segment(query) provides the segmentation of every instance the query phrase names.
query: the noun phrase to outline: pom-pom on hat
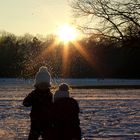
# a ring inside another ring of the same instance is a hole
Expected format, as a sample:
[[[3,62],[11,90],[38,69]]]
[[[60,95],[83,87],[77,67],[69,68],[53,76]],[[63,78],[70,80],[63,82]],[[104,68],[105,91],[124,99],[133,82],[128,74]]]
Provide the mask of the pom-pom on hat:
[[[49,72],[47,67],[46,66],[42,66],[38,69],[40,70],[36,73],[35,78],[35,82],[34,86],[37,87],[38,85],[43,84],[49,87],[51,86],[51,76]]]

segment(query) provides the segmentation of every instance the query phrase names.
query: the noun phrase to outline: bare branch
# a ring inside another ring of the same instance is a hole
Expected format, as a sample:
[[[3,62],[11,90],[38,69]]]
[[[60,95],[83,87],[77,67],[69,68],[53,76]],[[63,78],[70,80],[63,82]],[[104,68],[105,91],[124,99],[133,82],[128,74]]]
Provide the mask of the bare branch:
[[[76,19],[81,18],[80,23],[79,21],[79,26],[83,27],[84,30],[90,30],[90,33],[99,33],[99,31],[102,35],[107,36],[113,36],[120,39],[120,38],[123,39],[126,31],[125,32],[125,28],[128,29],[128,26],[132,25],[136,27],[137,28],[132,28],[134,29],[138,28],[140,31],[140,0],[123,0],[123,2],[115,0],[73,0],[71,6],[75,15]],[[82,21],[82,17],[88,18],[86,20]],[[87,26],[81,24],[86,24],[87,22]],[[96,22],[98,24],[95,24],[95,20]]]

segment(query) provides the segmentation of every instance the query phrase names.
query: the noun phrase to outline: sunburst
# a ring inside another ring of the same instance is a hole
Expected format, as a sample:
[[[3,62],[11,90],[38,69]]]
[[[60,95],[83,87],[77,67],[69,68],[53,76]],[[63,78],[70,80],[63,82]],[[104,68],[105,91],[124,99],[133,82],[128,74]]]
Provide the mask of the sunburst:
[[[63,43],[68,43],[68,42],[76,40],[77,34],[76,29],[73,27],[69,25],[66,24],[62,26],[58,29],[57,33],[59,40],[65,42]]]

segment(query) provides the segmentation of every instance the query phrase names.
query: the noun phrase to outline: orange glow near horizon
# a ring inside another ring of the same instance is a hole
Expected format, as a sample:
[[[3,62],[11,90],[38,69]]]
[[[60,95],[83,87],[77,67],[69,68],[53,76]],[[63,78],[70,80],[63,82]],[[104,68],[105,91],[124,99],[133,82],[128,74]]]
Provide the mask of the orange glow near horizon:
[[[69,74],[69,69],[71,61],[70,61],[71,59],[69,57],[69,46],[70,48],[69,44],[65,43],[67,44],[62,44],[65,45],[61,48],[63,49],[62,52],[62,75],[64,76],[68,76]],[[86,49],[82,46],[77,41],[73,41],[72,43],[74,46],[86,61],[93,67],[95,67],[95,62],[93,62],[93,58]],[[59,42],[54,42],[54,43],[47,47],[47,49],[43,52],[42,52],[41,56],[44,57],[48,56],[47,55],[47,54],[52,53],[55,48],[57,47],[58,43]]]
[[[69,52],[69,47],[67,43],[64,48],[63,46],[62,62],[62,73],[64,76],[68,76],[69,72],[69,70],[70,60],[68,50]]]
[[[69,72],[70,62],[71,59],[69,57],[69,44],[66,44],[64,48],[63,46],[62,62],[62,72],[64,76],[68,76]],[[91,66],[92,67],[97,68],[95,65],[95,61],[94,63],[93,58],[89,53],[84,47],[80,45],[81,44],[76,41],[75,42],[73,41],[72,43],[74,46],[82,56]]]

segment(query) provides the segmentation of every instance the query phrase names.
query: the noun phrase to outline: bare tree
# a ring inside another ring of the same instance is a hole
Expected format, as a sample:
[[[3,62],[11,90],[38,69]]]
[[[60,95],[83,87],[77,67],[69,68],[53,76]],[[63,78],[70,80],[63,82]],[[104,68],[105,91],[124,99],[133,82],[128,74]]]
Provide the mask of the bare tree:
[[[131,33],[131,29],[130,29],[133,25],[133,28],[140,30],[140,0],[72,0],[70,5],[72,8],[74,14],[74,18],[75,18],[78,25],[81,30],[85,33],[91,33],[102,35],[108,37],[115,38],[121,40],[123,40],[125,38],[126,34],[126,29],[129,29],[129,33]],[[127,34],[128,36],[128,31]]]

